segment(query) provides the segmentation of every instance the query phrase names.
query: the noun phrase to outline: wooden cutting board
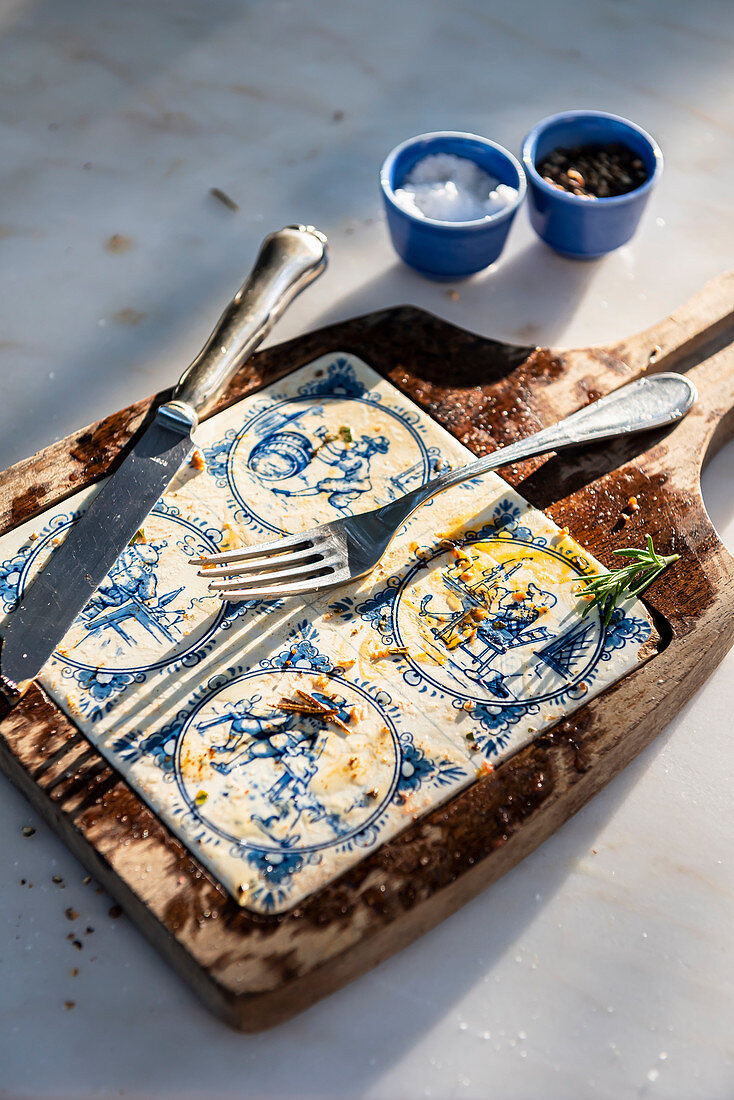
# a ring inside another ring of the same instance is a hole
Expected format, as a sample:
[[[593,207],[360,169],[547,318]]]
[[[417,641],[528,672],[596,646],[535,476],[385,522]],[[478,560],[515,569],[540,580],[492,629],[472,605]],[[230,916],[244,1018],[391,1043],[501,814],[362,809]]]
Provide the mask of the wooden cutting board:
[[[232,1025],[250,1031],[273,1026],[354,978],[446,917],[533,850],[648,744],[698,688],[734,642],[734,561],[717,538],[700,496],[702,464],[734,433],[734,272],[719,278],[659,326],[612,347],[562,351],[502,344],[472,335],[412,307],[387,310],[327,328],[257,354],[230,385],[219,409],[322,355],[338,350],[354,352],[391,381],[478,455],[528,435],[647,371],[686,370],[699,388],[699,402],[675,429],[621,439],[595,448],[534,459],[504,468],[501,473],[529,502],[545,511],[607,565],[613,548],[641,542],[649,531],[660,551],[682,557],[646,595],[662,641],[652,659],[452,799],[288,913],[260,917],[240,908],[182,846],[35,683],[0,723],[0,766],[202,998]],[[149,416],[153,403],[145,400],[98,422],[8,470],[0,483],[0,535],[115,469],[125,446]]]

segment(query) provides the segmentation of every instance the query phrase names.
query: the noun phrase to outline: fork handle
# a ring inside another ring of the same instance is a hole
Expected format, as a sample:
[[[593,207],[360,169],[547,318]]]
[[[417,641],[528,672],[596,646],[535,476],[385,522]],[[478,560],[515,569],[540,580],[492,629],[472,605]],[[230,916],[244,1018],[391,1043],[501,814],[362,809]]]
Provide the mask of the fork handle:
[[[505,465],[544,453],[666,425],[677,421],[689,411],[697,396],[696,388],[686,377],[675,373],[662,373],[629,383],[553,425],[513,444],[503,447],[472,463],[438,476],[382,509],[386,513],[398,505],[411,509],[403,514],[403,520],[427,500],[450,487]]]

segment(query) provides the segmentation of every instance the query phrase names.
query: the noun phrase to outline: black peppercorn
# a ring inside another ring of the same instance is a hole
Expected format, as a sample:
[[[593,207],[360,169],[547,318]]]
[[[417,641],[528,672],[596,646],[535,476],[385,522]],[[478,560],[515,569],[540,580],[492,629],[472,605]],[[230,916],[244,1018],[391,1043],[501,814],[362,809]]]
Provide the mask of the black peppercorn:
[[[556,149],[539,161],[537,170],[547,183],[580,197],[589,199],[610,197],[625,194],[642,185],[649,178],[643,162],[628,146],[615,143],[605,146],[591,145]]]

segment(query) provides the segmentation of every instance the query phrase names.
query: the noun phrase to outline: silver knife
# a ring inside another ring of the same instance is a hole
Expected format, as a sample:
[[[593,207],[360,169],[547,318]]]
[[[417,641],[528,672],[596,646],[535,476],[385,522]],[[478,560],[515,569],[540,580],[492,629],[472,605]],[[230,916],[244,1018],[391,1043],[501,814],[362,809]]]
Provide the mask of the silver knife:
[[[0,652],[0,692],[13,704],[44,664],[105,576],[195,447],[191,437],[200,417],[210,411],[222,389],[264,338],[290,301],[325,269],[327,258],[326,237],[311,226],[289,226],[266,237],[251,273],[224,312],[205,346],[181,377],[170,400],[158,407],[154,418],[110,479],[104,484],[25,594],[7,622]]]

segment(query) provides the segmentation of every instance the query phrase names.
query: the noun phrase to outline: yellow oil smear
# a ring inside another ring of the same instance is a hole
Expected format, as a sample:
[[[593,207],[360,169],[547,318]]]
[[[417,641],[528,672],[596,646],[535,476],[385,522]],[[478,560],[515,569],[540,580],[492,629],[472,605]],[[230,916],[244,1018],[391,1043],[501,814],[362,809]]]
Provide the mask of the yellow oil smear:
[[[477,557],[486,559],[482,563],[484,572],[494,564],[507,564],[520,558],[525,559],[523,569],[515,577],[517,593],[525,592],[530,581],[559,595],[556,587],[578,577],[578,573],[571,564],[549,555],[542,548],[529,544],[520,547],[516,544],[509,545],[498,538],[472,545]],[[475,568],[478,572],[479,562],[475,559]]]
[[[253,541],[251,534],[245,526],[228,518],[223,520],[221,527],[222,527],[223,537],[218,552],[223,552],[227,550],[236,549],[249,545]]]
[[[381,726],[377,732],[372,727],[363,736],[355,747],[352,739],[345,747],[344,751],[337,754],[330,766],[323,769],[319,778],[320,785],[324,788],[336,792],[354,784],[373,785],[378,776],[374,771],[375,765],[388,759],[391,738],[389,730],[386,726]]]
[[[508,596],[510,608],[521,605],[543,616],[556,607],[555,615],[563,616],[564,608],[571,611],[575,603],[572,582],[580,577],[573,563],[552,555],[543,547],[494,537],[471,544],[471,564],[467,566],[467,556],[447,545],[446,556],[437,559],[435,570],[418,578],[410,591],[410,602],[404,597],[403,608],[412,612],[413,622],[419,636],[424,658],[444,665],[453,649],[472,644],[482,620],[488,619],[500,625],[503,613],[507,614]],[[420,618],[420,606],[427,596],[438,597],[439,606],[447,609],[446,621],[438,644],[433,642]],[[446,580],[466,590],[473,596],[472,607],[446,588]],[[505,575],[491,576],[500,566],[506,566]],[[411,657],[415,659],[417,646],[411,645]]]

